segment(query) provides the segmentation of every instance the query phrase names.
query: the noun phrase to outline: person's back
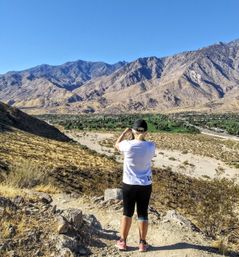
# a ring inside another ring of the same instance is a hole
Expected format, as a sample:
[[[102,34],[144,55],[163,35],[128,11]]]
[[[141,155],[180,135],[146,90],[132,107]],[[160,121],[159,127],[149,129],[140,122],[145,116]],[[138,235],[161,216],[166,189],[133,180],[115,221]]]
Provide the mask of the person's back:
[[[135,140],[124,140],[119,143],[119,147],[120,151],[124,153],[124,165],[123,182],[127,184],[136,185],[148,185],[152,183],[151,178],[151,161],[154,156],[155,152],[155,144],[152,142],[139,140],[133,139]]]
[[[145,120],[136,120],[132,129],[128,128],[120,135],[115,144],[115,148],[122,152],[124,156],[123,181],[122,185],[123,199],[123,214],[120,232],[120,238],[115,245],[121,250],[126,250],[127,246],[126,241],[131,224],[136,204],[137,209],[140,241],[139,239],[139,251],[146,251],[148,246],[146,239],[148,224],[148,208],[150,197],[152,190],[151,165],[151,161],[155,154],[155,143],[144,140],[147,133],[147,124]],[[124,140],[125,134],[131,133],[134,139],[132,140]]]

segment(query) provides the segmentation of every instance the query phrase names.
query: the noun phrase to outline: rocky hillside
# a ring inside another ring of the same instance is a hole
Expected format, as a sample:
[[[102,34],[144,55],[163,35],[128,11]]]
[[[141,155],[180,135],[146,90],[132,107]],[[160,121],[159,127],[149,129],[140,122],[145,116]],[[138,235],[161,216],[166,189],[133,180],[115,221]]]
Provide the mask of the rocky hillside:
[[[0,99],[12,105],[16,105],[30,112],[105,112],[112,113],[143,111],[147,112],[160,111],[195,110],[228,111],[238,111],[239,105],[239,39],[228,43],[219,43],[198,50],[181,53],[173,56],[161,58],[154,57],[140,58],[130,63],[120,62],[114,65],[110,65],[103,63],[92,63],[80,61],[57,66],[42,65],[35,68],[20,72],[10,72],[0,77]]]
[[[112,65],[101,62],[95,62],[77,61],[75,62],[69,62],[59,66],[41,65],[28,70],[26,70],[19,72],[9,72],[2,76],[0,76],[0,99],[9,104],[21,107],[23,109],[33,108],[37,109],[39,108],[50,109],[53,107],[63,106],[65,105],[69,107],[70,104],[81,101],[81,97],[74,93],[74,89],[80,87],[86,82],[92,79],[110,74],[122,66],[125,62],[120,62]]]
[[[11,130],[11,128],[15,128],[40,136],[56,140],[63,141],[70,141],[70,139],[53,126],[50,125],[43,121],[33,117],[23,112],[16,108],[12,107],[9,106],[1,102],[0,103],[0,132],[6,130]]]

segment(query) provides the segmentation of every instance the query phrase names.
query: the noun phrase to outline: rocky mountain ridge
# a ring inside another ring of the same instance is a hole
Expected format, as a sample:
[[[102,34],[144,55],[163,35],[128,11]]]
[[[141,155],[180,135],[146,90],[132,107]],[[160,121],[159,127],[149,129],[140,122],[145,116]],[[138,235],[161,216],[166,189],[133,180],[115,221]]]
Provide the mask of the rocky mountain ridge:
[[[16,106],[29,112],[47,113],[78,113],[101,112],[111,113],[134,112],[156,112],[186,110],[238,111],[239,105],[239,39],[228,43],[219,43],[194,51],[190,51],[163,58],[151,57],[140,58],[130,63],[121,62],[111,65],[100,62],[87,62],[83,61],[71,62],[59,66],[41,65],[31,69],[20,72],[10,72],[0,76],[0,100]]]

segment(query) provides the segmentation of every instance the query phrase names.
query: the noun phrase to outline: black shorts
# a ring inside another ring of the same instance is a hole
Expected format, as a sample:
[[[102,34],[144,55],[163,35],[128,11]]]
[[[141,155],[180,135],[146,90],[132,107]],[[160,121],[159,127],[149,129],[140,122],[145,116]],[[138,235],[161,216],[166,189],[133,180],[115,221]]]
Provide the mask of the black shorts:
[[[132,217],[134,213],[135,207],[135,203],[137,207],[137,211],[138,219],[144,221],[144,220],[148,220],[148,208],[150,197],[152,190],[152,185],[145,185],[147,186],[141,185],[131,185],[123,183],[123,188],[122,186],[123,192],[123,215],[127,216],[128,217]]]

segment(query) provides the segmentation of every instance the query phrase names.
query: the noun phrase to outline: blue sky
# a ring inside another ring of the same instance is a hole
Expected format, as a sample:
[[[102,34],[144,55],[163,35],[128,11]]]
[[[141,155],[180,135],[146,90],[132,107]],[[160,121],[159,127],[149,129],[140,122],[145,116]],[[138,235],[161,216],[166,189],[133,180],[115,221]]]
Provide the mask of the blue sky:
[[[197,49],[220,41],[227,42],[239,38],[239,0],[0,0],[0,75],[10,70],[21,70],[45,63],[55,65],[79,59],[93,61],[103,61],[112,63],[123,60],[131,61],[139,57],[152,56],[162,57],[184,51]]]

